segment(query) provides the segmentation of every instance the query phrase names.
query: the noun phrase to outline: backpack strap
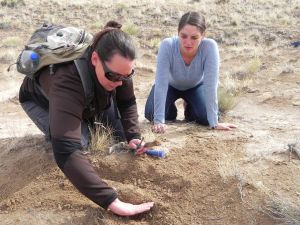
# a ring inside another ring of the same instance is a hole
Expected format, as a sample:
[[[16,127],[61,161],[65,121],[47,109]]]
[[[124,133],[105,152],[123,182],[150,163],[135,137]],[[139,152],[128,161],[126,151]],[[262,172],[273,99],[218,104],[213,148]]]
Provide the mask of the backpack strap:
[[[81,79],[85,95],[86,101],[86,106],[89,106],[92,101],[94,97],[94,84],[92,79],[93,79],[90,74],[89,67],[87,60],[85,58],[82,58],[74,60],[75,65],[77,69]]]

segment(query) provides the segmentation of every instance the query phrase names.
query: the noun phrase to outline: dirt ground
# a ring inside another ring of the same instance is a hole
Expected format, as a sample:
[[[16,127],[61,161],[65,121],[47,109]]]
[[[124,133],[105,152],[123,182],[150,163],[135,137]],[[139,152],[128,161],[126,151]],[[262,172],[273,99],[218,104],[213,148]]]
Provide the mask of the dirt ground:
[[[289,153],[288,143],[300,147],[300,47],[294,47],[291,43],[300,41],[300,0],[286,0],[282,1],[264,0],[168,1],[98,1],[59,1],[55,0],[25,1],[18,0],[10,1],[0,0],[0,110],[0,224],[44,225],[61,224],[116,225],[120,224],[141,225],[247,225],[300,224],[300,158],[293,152]],[[135,89],[143,134],[148,141],[158,140],[170,151],[166,158],[158,159],[147,156],[136,157],[130,154],[108,154],[107,149],[88,156],[101,177],[118,191],[120,199],[136,203],[153,200],[156,204],[151,211],[134,217],[119,217],[100,208],[79,193],[64,176],[54,162],[51,146],[45,142],[44,137],[27,117],[19,105],[17,92],[23,77],[13,67],[9,73],[5,69],[13,63],[32,31],[45,21],[83,27],[92,33],[97,32],[110,19],[118,20],[133,36],[140,53],[136,63]],[[183,13],[191,9],[204,13],[209,24],[207,35],[218,42],[221,56],[220,85],[233,93],[237,94],[235,107],[221,116],[221,121],[232,122],[239,128],[228,132],[211,130],[206,127],[183,122],[182,102],[178,102],[179,113],[178,121],[169,123],[167,133],[160,135],[151,133],[149,124],[143,116],[145,102],[154,80],[157,48],[161,39],[176,34],[178,20]]]

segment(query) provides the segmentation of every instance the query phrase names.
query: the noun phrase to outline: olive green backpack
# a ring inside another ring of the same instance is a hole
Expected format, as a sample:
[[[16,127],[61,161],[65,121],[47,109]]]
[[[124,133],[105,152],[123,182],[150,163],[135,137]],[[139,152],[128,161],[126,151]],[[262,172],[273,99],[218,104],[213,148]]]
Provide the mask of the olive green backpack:
[[[54,25],[45,23],[38,29],[34,31],[28,42],[25,47],[19,55],[16,63],[18,72],[19,72],[33,79],[37,71],[39,71],[42,67],[49,66],[50,68],[50,74],[53,73],[53,67],[57,64],[63,63],[65,62],[74,61],[82,81],[86,97],[89,103],[92,95],[91,90],[91,81],[87,77],[88,69],[86,65],[87,63],[83,60],[84,54],[92,42],[93,36],[84,30],[74,27],[67,27],[60,25]],[[38,66],[33,69],[33,71],[24,70],[24,66],[21,64],[23,63],[21,59],[22,53],[27,50],[31,50],[38,54],[39,58]]]

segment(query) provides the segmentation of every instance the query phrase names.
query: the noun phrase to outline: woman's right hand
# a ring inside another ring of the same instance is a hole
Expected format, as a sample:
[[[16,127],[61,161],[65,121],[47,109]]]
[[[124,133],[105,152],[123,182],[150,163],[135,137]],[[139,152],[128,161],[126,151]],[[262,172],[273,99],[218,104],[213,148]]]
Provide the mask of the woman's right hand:
[[[167,127],[164,123],[156,123],[158,124],[154,124],[152,127],[152,132],[157,133],[164,133],[166,131]]]
[[[112,211],[115,214],[121,216],[131,216],[142,213],[148,211],[153,207],[154,203],[152,202],[148,202],[137,205],[132,204],[123,202],[121,201],[117,198],[109,205],[108,209]]]

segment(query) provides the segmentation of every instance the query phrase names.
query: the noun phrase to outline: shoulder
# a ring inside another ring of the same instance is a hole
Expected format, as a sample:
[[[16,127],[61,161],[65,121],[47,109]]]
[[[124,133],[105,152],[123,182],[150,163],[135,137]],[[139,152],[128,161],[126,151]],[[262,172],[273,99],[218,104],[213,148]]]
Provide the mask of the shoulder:
[[[84,97],[84,92],[82,82],[79,75],[78,71],[74,63],[75,62],[70,62],[62,64],[55,66],[54,68],[55,72],[54,73],[51,77],[51,91],[52,95],[58,95],[67,99],[72,99],[78,101],[80,101],[81,105],[83,105]]]
[[[177,41],[178,43],[178,38],[174,36],[175,37],[171,37],[163,39],[160,44],[160,48],[166,49],[170,49],[175,48]]]
[[[214,39],[208,38],[204,38],[202,41],[202,45],[204,49],[209,49],[211,48],[218,49],[218,45],[216,41]]]

